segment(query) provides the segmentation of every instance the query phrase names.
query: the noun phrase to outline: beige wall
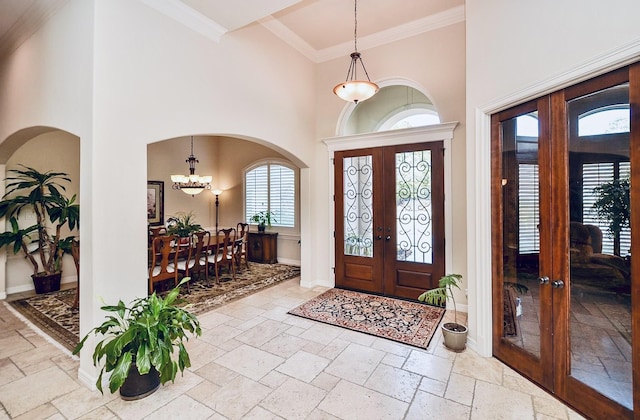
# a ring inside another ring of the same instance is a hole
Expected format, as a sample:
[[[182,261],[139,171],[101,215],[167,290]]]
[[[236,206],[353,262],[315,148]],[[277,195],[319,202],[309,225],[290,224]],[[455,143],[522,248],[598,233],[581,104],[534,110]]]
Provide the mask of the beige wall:
[[[80,204],[80,143],[78,137],[62,131],[54,131],[39,135],[18,148],[6,163],[7,176],[13,176],[9,171],[13,169],[22,169],[19,165],[29,166],[42,172],[50,171],[67,173],[72,183],[61,182],[66,188],[65,195],[70,198],[76,194],[76,203]],[[6,281],[7,293],[15,293],[33,289],[33,284],[31,280],[32,266],[24,257],[23,253],[14,254],[11,250],[7,248],[7,260]],[[75,267],[71,256],[65,256],[63,262],[63,275],[62,282],[75,282],[77,277]],[[34,216],[30,214],[23,214],[20,224],[22,228],[34,224]],[[62,231],[62,237],[67,237],[70,233],[67,229]],[[74,230],[73,234],[78,236],[78,231]]]
[[[382,46],[361,51],[371,80],[380,83],[407,83],[424,93],[434,104],[442,122],[458,122],[451,145],[452,170],[450,176],[452,196],[446,198],[451,205],[451,210],[445,217],[451,225],[450,237],[446,237],[446,245],[451,253],[451,264],[445,268],[447,272],[460,273],[468,280],[467,266],[466,197],[466,169],[465,62],[465,23],[461,22]],[[316,90],[318,101],[318,114],[316,132],[318,139],[343,135],[338,129],[340,119],[347,117],[353,105],[346,103],[335,96],[331,89],[342,78],[349,63],[347,53],[344,57],[319,64]],[[325,146],[317,144],[310,189],[317,197],[324,197],[324,205],[315,206],[312,211],[314,241],[324,239],[317,248],[318,261],[323,264],[323,258],[331,259],[333,254],[331,231],[325,222],[332,219],[332,190],[329,157]],[[465,284],[455,298],[459,309],[466,310]]]

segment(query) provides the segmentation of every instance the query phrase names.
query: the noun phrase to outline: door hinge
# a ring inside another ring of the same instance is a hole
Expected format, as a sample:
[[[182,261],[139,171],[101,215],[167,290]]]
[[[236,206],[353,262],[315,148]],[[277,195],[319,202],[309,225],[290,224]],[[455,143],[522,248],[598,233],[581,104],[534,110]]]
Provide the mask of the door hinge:
[[[331,158],[332,164],[335,165],[335,158]]]

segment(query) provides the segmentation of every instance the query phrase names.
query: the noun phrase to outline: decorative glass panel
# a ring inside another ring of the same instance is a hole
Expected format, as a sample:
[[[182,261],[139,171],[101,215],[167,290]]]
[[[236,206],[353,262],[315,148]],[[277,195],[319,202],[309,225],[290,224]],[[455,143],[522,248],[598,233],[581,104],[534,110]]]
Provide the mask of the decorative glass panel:
[[[396,153],[396,186],[397,254],[397,260],[425,263],[432,263],[432,248],[433,240],[431,190],[431,151],[419,151]]]
[[[373,253],[373,193],[372,189],[373,178],[372,155],[343,158],[344,176],[344,236],[345,255],[372,257]]]

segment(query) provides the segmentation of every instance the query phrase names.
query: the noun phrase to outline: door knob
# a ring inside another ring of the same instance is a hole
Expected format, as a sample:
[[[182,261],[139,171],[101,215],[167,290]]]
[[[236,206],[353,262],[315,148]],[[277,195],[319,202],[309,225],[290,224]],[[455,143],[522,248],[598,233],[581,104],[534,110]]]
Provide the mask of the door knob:
[[[388,241],[392,238],[391,237],[390,235],[387,235],[385,239]]]
[[[382,236],[381,235],[377,235],[376,239],[381,240],[382,238]]]
[[[549,277],[545,276],[542,276],[538,278],[539,284],[544,285],[549,283]]]
[[[551,284],[553,288],[563,288],[564,286],[564,282],[561,280],[554,280]]]

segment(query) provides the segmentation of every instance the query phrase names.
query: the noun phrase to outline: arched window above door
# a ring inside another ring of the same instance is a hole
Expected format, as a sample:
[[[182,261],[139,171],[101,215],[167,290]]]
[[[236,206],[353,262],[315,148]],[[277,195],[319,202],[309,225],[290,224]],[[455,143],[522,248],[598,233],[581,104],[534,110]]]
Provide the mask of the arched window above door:
[[[411,86],[397,85],[383,87],[370,99],[359,103],[349,116],[343,135],[349,135],[376,132],[431,125],[441,123],[440,118],[435,106],[427,96]]]

